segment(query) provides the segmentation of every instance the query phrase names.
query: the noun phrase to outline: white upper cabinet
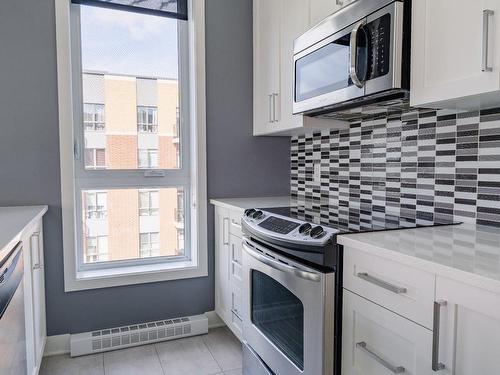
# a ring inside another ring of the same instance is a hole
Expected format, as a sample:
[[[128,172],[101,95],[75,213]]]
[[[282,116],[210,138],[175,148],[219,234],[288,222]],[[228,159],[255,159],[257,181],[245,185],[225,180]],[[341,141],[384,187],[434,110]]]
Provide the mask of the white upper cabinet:
[[[499,94],[500,84],[500,0],[420,0],[412,2],[412,50],[411,73],[411,106],[443,108],[485,106],[500,104]]]
[[[253,2],[254,19],[254,106],[254,134],[257,135],[269,132],[268,128],[276,127],[278,121],[279,123],[279,108],[275,105],[279,103],[280,93],[280,24],[282,0],[258,0]]]
[[[295,39],[312,26],[310,14],[314,6],[316,16],[322,19],[335,11],[335,0],[330,1],[329,6],[315,4],[325,2],[321,0],[254,0],[253,5],[254,85],[253,90],[254,106],[253,135],[290,135],[303,132],[307,129],[317,130],[335,127],[346,127],[348,124],[338,121],[317,119],[293,114],[292,108],[294,95],[293,43]]]
[[[311,0],[310,3],[310,24],[312,27],[334,12],[341,8],[341,0]]]

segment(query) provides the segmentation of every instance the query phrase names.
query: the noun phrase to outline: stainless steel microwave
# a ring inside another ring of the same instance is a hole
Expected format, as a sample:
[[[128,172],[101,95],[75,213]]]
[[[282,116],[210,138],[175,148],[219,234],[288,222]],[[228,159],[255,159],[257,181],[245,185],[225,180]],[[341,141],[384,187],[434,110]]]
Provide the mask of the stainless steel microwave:
[[[311,116],[349,120],[392,107],[407,105],[409,96],[410,56],[410,33],[411,3],[407,0],[357,0],[330,16],[296,39],[294,46],[294,92],[293,113]]]

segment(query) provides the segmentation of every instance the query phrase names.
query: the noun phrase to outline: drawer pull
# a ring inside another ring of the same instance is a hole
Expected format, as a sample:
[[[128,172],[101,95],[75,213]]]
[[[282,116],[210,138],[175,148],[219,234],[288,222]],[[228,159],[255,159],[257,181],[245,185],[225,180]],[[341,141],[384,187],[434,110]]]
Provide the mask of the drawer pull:
[[[433,335],[432,358],[432,370],[436,372],[444,369],[445,365],[439,362],[439,344],[440,336],[439,338],[441,308],[447,305],[446,301],[439,300],[434,302],[433,321]]]
[[[233,219],[231,220],[231,224],[238,228],[239,229],[241,229],[241,224],[237,221]]]
[[[240,315],[237,309],[231,309],[231,311],[239,320],[243,320]]]
[[[377,354],[369,349],[368,348],[366,342],[363,341],[361,342],[356,343],[356,348],[362,351],[374,359],[383,366],[394,374],[401,374],[405,372],[405,368],[402,366],[395,366],[391,364],[386,360],[382,358]]]
[[[358,277],[366,281],[390,291],[397,294],[403,294],[407,293],[407,289],[403,287],[399,287],[394,285],[375,277],[370,275],[367,273],[357,273],[357,277]]]

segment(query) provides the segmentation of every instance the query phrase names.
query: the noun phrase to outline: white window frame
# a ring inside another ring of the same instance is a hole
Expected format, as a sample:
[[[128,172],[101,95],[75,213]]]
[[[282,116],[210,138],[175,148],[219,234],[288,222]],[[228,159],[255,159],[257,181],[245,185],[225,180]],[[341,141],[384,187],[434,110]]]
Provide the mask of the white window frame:
[[[76,187],[75,178],[79,172],[74,165],[74,148],[84,137],[75,133],[75,118],[74,103],[79,103],[74,94],[81,82],[76,81],[73,74],[74,54],[71,32],[71,0],[55,0],[57,56],[58,94],[61,164],[61,184],[63,223],[63,243],[65,288],[67,292],[81,290],[208,276],[207,235],[206,151],[206,110],[205,87],[205,1],[188,0],[188,18],[187,25],[190,56],[186,56],[189,78],[189,92],[184,94],[190,110],[181,115],[181,122],[190,133],[189,161],[190,184],[184,192],[189,192],[189,206],[184,213],[191,217],[189,239],[185,238],[186,247],[189,246],[190,259],[185,259],[159,263],[144,264],[82,271],[78,268],[78,263],[76,247],[82,243],[79,233],[80,224],[75,207],[81,207],[81,195]],[[168,186],[155,186],[155,181],[152,177],[150,188],[160,188]],[[183,122],[182,115],[188,116]],[[100,171],[87,171],[92,174]],[[118,177],[115,186],[119,187]],[[108,188],[101,185],[102,190]],[[96,184],[95,189],[101,188]],[[83,127],[83,121],[79,124]]]

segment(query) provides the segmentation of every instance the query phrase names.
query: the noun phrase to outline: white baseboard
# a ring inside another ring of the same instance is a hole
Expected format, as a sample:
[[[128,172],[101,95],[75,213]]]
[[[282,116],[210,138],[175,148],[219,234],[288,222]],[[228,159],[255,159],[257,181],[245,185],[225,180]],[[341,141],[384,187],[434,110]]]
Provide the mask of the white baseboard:
[[[211,329],[212,329],[225,326],[226,325],[215,311],[209,311],[204,314],[208,319],[208,328]]]
[[[51,356],[65,354],[70,353],[70,334],[61,334],[63,335],[48,336],[46,342],[44,353],[44,356]],[[225,326],[225,324],[217,314],[214,310],[204,313],[208,320],[208,328],[212,329],[220,327]]]
[[[70,353],[70,334],[61,334],[63,335],[48,336],[46,340],[45,348],[44,352],[44,356],[51,356]]]

